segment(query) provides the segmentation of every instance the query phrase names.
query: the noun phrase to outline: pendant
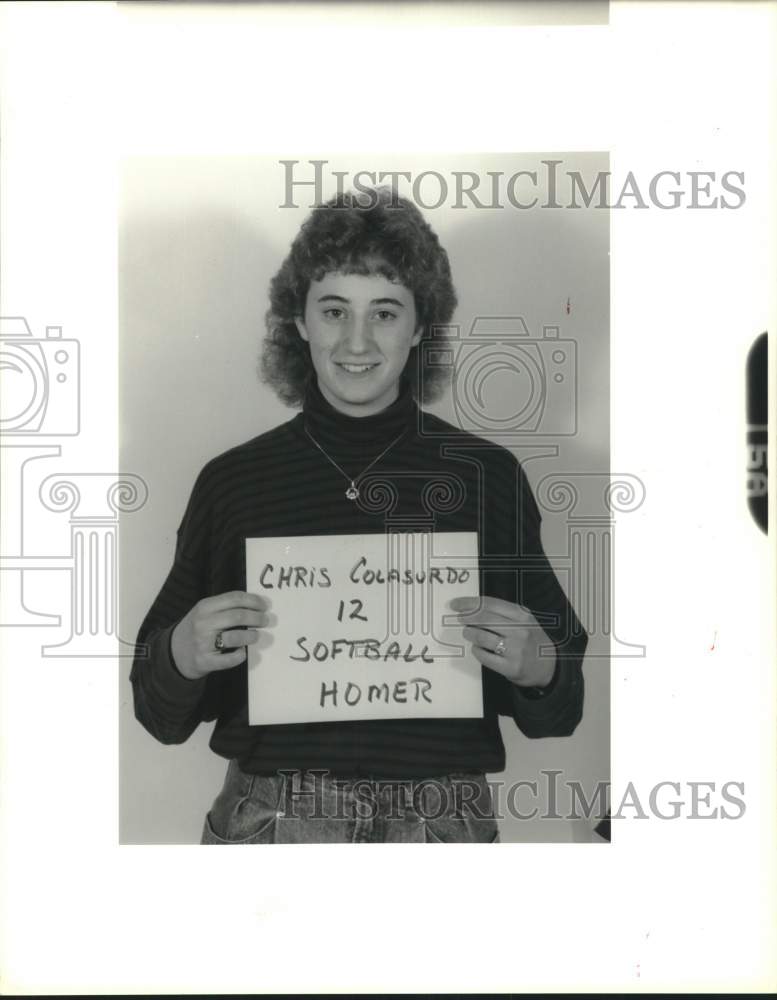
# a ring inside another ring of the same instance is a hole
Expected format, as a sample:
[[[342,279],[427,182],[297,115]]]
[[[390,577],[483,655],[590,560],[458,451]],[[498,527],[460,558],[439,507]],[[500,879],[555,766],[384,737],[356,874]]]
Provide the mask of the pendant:
[[[354,501],[359,498],[359,491],[355,485],[355,484],[352,480],[350,487],[346,491],[345,495],[349,500]]]

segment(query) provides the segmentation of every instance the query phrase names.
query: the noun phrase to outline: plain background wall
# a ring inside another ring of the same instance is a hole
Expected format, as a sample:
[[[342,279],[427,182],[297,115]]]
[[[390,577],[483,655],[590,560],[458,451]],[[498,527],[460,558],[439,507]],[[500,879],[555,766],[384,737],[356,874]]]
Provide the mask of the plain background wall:
[[[312,176],[309,159],[328,159],[327,170],[435,170],[449,177],[452,170],[495,171],[539,170],[539,200],[544,202],[542,158],[562,159],[561,171],[580,170],[589,188],[597,172],[609,169],[605,153],[559,153],[466,155],[284,154],[274,157],[172,157],[127,159],[122,172],[119,261],[121,471],[143,476],[150,494],[143,509],[122,518],[120,572],[121,636],[131,640],[169,570],[180,520],[197,472],[213,456],[294,416],[256,377],[269,282],[308,211],[307,189],[298,189],[298,209],[278,208],[285,201],[282,159],[300,159],[297,177]],[[609,211],[602,209],[452,210],[452,197],[442,208],[423,210],[449,254],[460,305],[453,320],[466,331],[476,316],[521,315],[535,338],[550,324],[577,342],[578,431],[573,437],[538,437],[529,443],[557,446],[557,457],[530,460],[515,446],[533,486],[550,473],[609,473]],[[120,838],[123,843],[198,843],[204,815],[221,786],[227,763],[207,748],[212,724],[202,725],[185,745],[165,747],[153,740],[134,719],[128,661],[122,665],[120,712]],[[587,619],[597,581],[584,565],[576,609],[584,624],[594,631],[585,664],[586,702],[584,718],[572,738],[527,740],[510,720],[501,720],[508,760],[501,781],[538,780],[542,789],[541,769],[558,769],[587,788],[609,779],[609,679],[607,639]],[[564,820],[506,818],[501,833],[505,841],[563,841],[586,835]],[[543,543],[567,591],[568,526],[564,515],[543,509]],[[434,408],[444,418],[456,421],[449,397]]]

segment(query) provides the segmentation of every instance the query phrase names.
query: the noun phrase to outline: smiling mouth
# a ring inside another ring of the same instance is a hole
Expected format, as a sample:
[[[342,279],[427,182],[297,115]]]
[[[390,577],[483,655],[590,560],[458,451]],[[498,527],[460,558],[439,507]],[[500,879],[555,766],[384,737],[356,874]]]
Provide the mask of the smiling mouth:
[[[377,367],[378,363],[366,364],[337,363],[338,367],[350,374],[363,374]]]

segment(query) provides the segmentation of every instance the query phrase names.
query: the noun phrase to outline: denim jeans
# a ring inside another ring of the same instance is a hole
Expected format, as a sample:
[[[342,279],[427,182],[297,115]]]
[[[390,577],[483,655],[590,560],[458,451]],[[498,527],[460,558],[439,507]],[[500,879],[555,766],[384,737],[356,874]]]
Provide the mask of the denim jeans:
[[[494,843],[500,841],[491,794],[485,775],[479,772],[461,772],[420,780],[396,780],[364,778],[338,778],[319,770],[280,771],[270,776],[246,774],[231,760],[222,789],[206,817],[201,844],[237,844],[383,842],[429,843],[466,842]]]

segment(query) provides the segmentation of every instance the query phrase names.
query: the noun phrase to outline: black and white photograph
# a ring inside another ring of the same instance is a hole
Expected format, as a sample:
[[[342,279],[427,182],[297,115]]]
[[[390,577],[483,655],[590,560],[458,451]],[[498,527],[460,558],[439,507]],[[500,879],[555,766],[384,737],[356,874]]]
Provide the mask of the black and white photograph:
[[[191,841],[201,831],[204,843],[407,841],[605,841],[594,831],[607,812],[609,595],[602,554],[613,541],[610,504],[639,506],[640,482],[610,481],[608,460],[609,212],[596,197],[609,172],[606,153],[440,157],[378,157],[329,159],[140,161],[126,163],[119,267],[122,467],[142,477],[148,501],[122,524],[122,590],[124,635],[137,631],[138,651],[131,674],[133,719],[123,722],[123,810],[128,842]],[[198,729],[215,721],[207,746]]]

